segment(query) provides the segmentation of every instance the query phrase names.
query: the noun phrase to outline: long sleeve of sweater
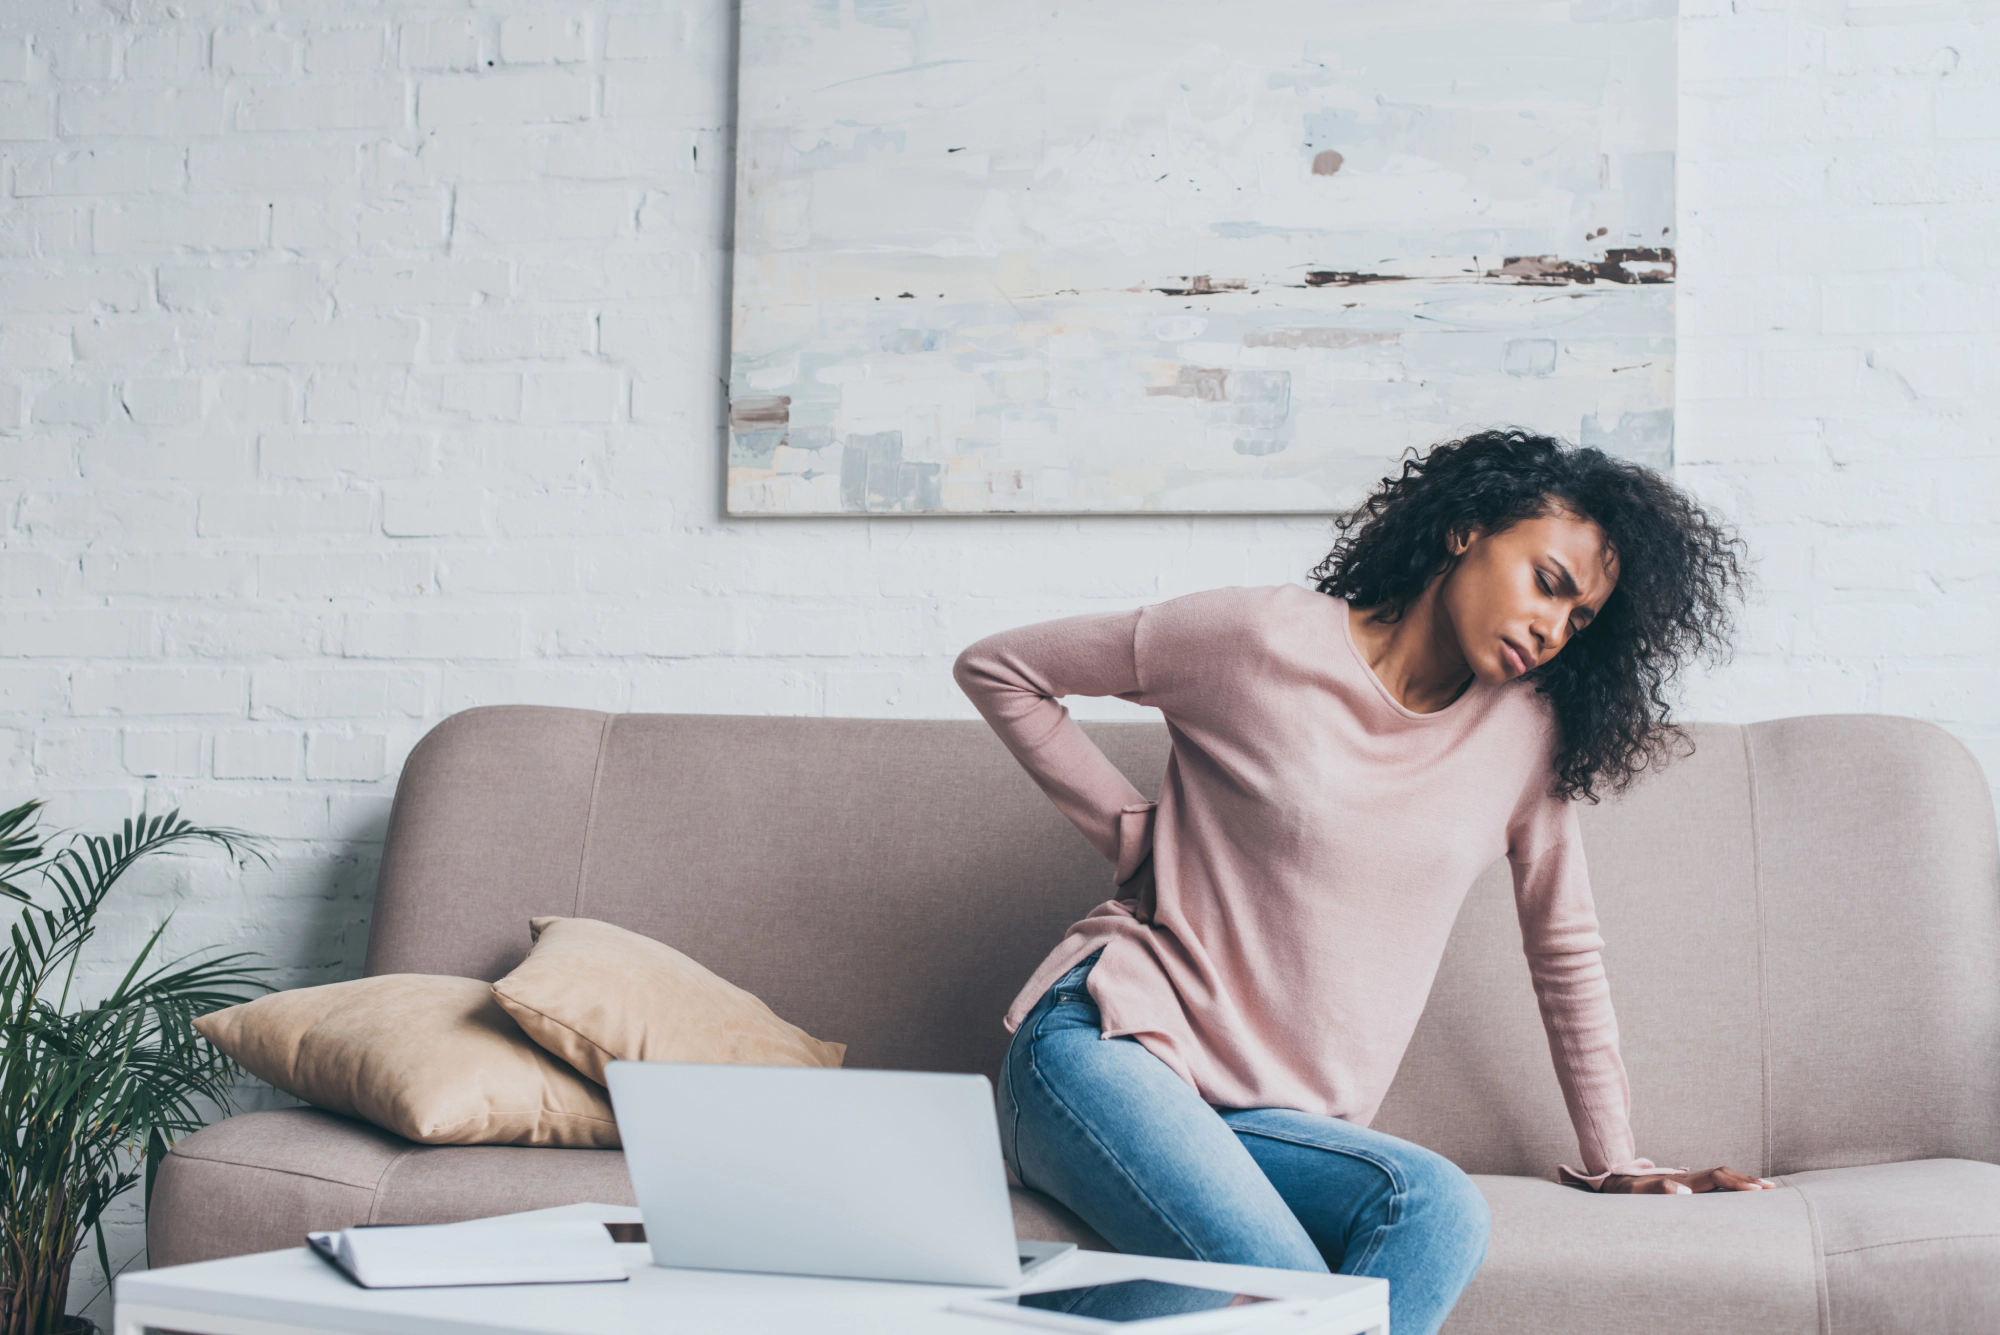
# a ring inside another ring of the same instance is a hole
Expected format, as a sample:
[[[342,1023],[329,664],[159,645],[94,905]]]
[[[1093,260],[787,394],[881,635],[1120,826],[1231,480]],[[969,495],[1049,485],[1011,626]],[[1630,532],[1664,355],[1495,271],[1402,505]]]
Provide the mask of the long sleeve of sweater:
[[[1086,736],[1059,699],[1069,695],[1112,696],[1143,703],[1134,647],[1141,610],[1073,616],[1001,632],[974,643],[961,653],[954,666],[955,680],[1031,778],[1112,864],[1114,882],[1129,880],[1150,851],[1155,803],[1145,798]]]
[[[1580,1147],[1585,1172],[1559,1165],[1561,1180],[1597,1188],[1609,1173],[1660,1172],[1650,1160],[1636,1157],[1629,1119],[1630,1091],[1618,1047],[1618,1033],[1574,803],[1534,792],[1510,833],[1509,857],[1525,952],[1558,1079]]]

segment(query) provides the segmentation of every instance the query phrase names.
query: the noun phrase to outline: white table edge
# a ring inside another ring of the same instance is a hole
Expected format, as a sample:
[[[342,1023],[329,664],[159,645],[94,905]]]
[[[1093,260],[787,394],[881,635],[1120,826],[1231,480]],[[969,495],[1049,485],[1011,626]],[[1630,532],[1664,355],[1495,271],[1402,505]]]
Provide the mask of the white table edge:
[[[354,1286],[302,1247],[123,1275],[115,1282],[113,1335],[145,1335],[154,1331],[215,1335],[523,1335],[552,1329],[473,1316],[454,1318],[431,1313],[381,1311],[399,1294],[438,1294],[443,1290],[368,1291]],[[1331,1335],[1389,1335],[1386,1280],[1091,1252],[1073,1252],[1021,1283],[1023,1289],[1059,1287],[1078,1269],[1104,1272],[1104,1279],[1130,1278],[1149,1270],[1155,1277],[1273,1292],[1280,1297],[1318,1296],[1328,1300],[1309,1326],[1280,1321],[1252,1329],[1287,1335],[1304,1329]],[[320,1290],[319,1301],[308,1294],[282,1301],[267,1316],[253,1309],[271,1305],[269,1298],[186,1283],[196,1272],[237,1271],[275,1264],[297,1269],[302,1282]],[[620,1248],[633,1256],[634,1275],[687,1276],[711,1285],[761,1278],[792,1286],[819,1284],[844,1287],[874,1282],[673,1270],[654,1266],[642,1243]],[[590,1203],[532,1211],[497,1218],[587,1218],[610,1222],[634,1222],[640,1217],[637,1208]],[[938,1305],[900,1310],[937,1317],[957,1317],[941,1310],[944,1303],[965,1296],[1007,1291],[953,1286],[890,1284],[879,1289],[885,1294],[935,1293]],[[966,1315],[952,1324],[995,1334],[1031,1328]],[[516,1290],[496,1286],[456,1292],[501,1296]],[[560,1288],[624,1290],[626,1285],[523,1287],[531,1289]],[[881,1322],[885,1335],[902,1322]]]

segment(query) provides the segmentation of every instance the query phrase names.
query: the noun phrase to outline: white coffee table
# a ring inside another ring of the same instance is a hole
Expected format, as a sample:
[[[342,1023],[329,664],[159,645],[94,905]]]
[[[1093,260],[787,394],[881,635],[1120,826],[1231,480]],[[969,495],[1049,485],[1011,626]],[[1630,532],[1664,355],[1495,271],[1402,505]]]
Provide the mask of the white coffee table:
[[[949,1301],[994,1290],[931,1285],[746,1274],[657,1267],[644,1244],[624,1244],[632,1279],[624,1284],[503,1286],[369,1291],[355,1286],[305,1247],[129,1274],[116,1281],[114,1335],[178,1332],[188,1335],[480,1335],[487,1332],[519,1332],[527,1335],[990,1335],[1033,1331],[1029,1327],[943,1310]],[[1038,1272],[1022,1287],[1037,1289],[1138,1277],[1328,1300],[1308,1321],[1274,1322],[1256,1329],[1278,1335],[1388,1335],[1387,1281],[1077,1251]],[[579,1205],[525,1213],[522,1217],[639,1222],[634,1207]]]

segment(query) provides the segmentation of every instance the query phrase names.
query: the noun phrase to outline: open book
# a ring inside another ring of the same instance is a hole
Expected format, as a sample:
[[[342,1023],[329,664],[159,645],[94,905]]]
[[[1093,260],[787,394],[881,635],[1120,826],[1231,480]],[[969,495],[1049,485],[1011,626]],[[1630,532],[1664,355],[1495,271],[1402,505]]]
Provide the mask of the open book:
[[[626,1281],[628,1274],[608,1225],[588,1220],[538,1221],[522,1220],[438,1225],[364,1226],[306,1235],[312,1249],[365,1288],[606,1282]]]

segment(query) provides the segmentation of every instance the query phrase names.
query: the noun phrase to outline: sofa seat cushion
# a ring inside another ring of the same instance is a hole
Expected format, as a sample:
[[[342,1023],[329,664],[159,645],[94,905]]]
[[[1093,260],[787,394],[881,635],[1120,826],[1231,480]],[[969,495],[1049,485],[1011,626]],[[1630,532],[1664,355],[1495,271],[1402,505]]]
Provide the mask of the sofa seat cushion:
[[[368,1224],[442,1223],[580,1202],[635,1204],[622,1152],[511,1146],[426,1146],[407,1141],[367,1124],[309,1107],[234,1116],[179,1141],[161,1165],[148,1222],[149,1264],[173,1265],[301,1245],[305,1231]],[[1102,1242],[1068,1210],[1039,1193],[1012,1190],[1018,1235],[1103,1248]]]
[[[631,1186],[619,1151],[512,1146],[424,1146],[372,1126],[314,1108],[293,1108],[234,1116],[178,1142],[161,1165],[148,1220],[149,1262],[160,1266],[302,1245],[305,1231],[374,1223],[441,1223],[585,1201],[632,1205]]]
[[[2000,1287],[1987,1278],[2000,1272],[2000,1166],[1960,1160],[1928,1160],[1798,1173],[1777,1178],[1781,1190],[1658,1197],[1601,1196],[1526,1177],[1474,1176],[1493,1213],[1488,1257],[1444,1328],[1447,1335],[1555,1335],[1637,1335],[1668,1329],[1689,1333],[1756,1331],[1761,1335],[1900,1335],[1904,1332],[2000,1331]]]
[[[1673,1196],[1598,1195],[1535,1178],[1474,1175],[1492,1213],[1488,1256],[1443,1328],[1447,1335],[1637,1335],[1756,1332],[1760,1335],[1820,1335],[1818,1290],[1811,1223],[1800,1193],[1789,1190]]]
[[[1493,1212],[1489,1256],[1444,1328],[1448,1335],[1638,1335],[1662,1330],[1800,1335],[1900,1335],[1904,1332],[2000,1331],[2000,1227],[2000,1166],[1960,1160],[1927,1160],[1789,1174],[1776,1191],[1671,1197],[1600,1196],[1526,1177],[1474,1176]],[[621,1152],[507,1146],[423,1146],[318,1109],[298,1108],[236,1116],[180,1141],[162,1164],[148,1223],[150,1264],[162,1266],[295,1246],[307,1230],[373,1223],[446,1222],[584,1201],[634,1204]],[[1017,1235],[1106,1247],[1077,1217],[1043,1194],[1013,1187]]]
[[[1934,1159],[1791,1174],[1781,1179],[1803,1198],[1815,1230],[1823,1263],[1829,1335],[1914,1335],[1918,1332],[2000,1332],[2000,1165],[1963,1160]]]

